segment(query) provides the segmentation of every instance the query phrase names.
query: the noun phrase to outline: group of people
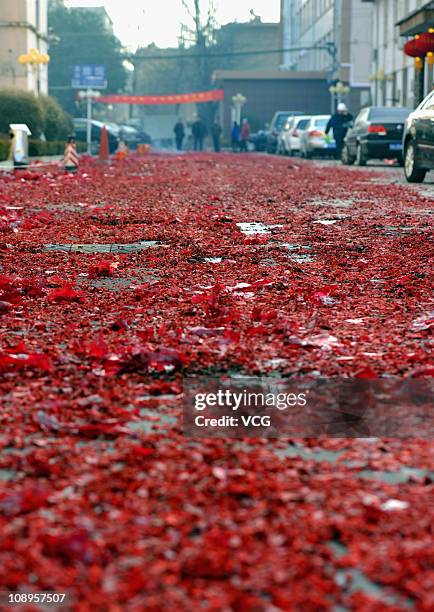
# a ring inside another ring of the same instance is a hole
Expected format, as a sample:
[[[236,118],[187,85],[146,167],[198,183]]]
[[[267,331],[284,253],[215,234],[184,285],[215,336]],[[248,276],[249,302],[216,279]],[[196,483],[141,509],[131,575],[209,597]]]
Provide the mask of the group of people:
[[[354,119],[343,102],[338,104],[337,111],[330,119],[325,130],[326,136],[331,130],[336,141],[337,155],[340,159],[340,157],[346,132]],[[248,152],[248,143],[251,133],[251,129],[247,119],[243,119],[241,126],[237,121],[233,122],[231,133],[231,143],[233,152]],[[208,133],[207,127],[201,117],[197,116],[191,126],[194,151],[202,151],[204,146],[204,141]],[[174,128],[176,147],[179,152],[183,149],[183,145],[186,135],[186,130],[183,120],[179,118]],[[219,153],[221,149],[222,127],[218,119],[215,120],[211,128],[211,133],[214,151]]]
[[[197,116],[191,126],[191,131],[193,139],[193,147],[195,151],[202,151],[204,147],[204,143],[205,139],[208,134],[208,129],[201,117]],[[179,118],[174,127],[176,145],[176,149],[179,151],[183,150],[184,141],[186,136],[186,129],[182,118]],[[211,128],[211,134],[213,142],[213,147],[215,152],[220,152],[221,148],[221,144],[222,128],[218,119],[215,120]]]
[[[234,122],[231,135],[232,151],[242,151],[247,152],[248,148],[247,144],[250,137],[251,129],[248,120],[244,119],[241,126],[236,122]],[[194,151],[202,151],[204,147],[204,142],[208,132],[207,126],[201,117],[197,116],[191,126],[191,131],[193,139],[193,145]],[[176,147],[177,151],[182,151],[186,135],[186,129],[182,118],[179,118],[174,127]],[[213,145],[214,152],[220,152],[222,135],[223,130],[219,120],[216,118],[211,127],[211,134]]]
[[[242,125],[240,126],[237,121],[234,121],[232,128],[231,136],[231,140],[232,148],[233,152],[239,151],[244,152],[248,152],[248,143],[251,133],[251,129],[249,123],[247,119],[243,119]]]

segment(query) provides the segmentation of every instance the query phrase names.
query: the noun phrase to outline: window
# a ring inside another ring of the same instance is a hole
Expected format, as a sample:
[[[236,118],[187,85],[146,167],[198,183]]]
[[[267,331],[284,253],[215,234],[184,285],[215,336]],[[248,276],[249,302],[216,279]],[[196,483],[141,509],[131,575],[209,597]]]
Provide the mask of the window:
[[[384,0],[383,5],[383,44],[386,48],[387,44],[388,36],[388,30],[389,22],[388,24],[389,16],[389,12],[388,10],[389,6],[389,2],[388,0]]]
[[[362,109],[359,113],[357,117],[356,116],[355,126],[359,126],[368,120],[367,119],[367,118],[369,110],[367,109]]]
[[[310,120],[308,119],[302,119],[298,121],[296,125],[296,129],[305,130]]]
[[[420,109],[427,110],[434,110],[434,92],[430,92],[432,93],[421,103]]]
[[[408,86],[408,68],[404,68],[402,72],[402,102],[403,106],[407,106]]]
[[[411,109],[388,107],[386,108],[372,108],[369,114],[369,120],[372,121],[382,123],[392,122],[404,123],[408,115],[411,111]]]
[[[314,119],[313,124],[313,125],[316,129],[325,130],[326,127],[328,122],[328,118],[320,118],[318,119]]]

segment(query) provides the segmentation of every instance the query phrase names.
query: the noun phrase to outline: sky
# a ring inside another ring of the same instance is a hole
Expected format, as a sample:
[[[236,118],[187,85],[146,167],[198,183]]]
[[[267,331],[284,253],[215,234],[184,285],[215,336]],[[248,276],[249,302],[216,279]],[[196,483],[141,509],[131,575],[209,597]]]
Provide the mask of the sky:
[[[134,51],[139,46],[146,46],[153,42],[160,47],[176,46],[180,28],[180,23],[186,22],[186,13],[182,6],[181,0],[66,0],[64,4],[76,6],[104,6],[113,21],[115,32],[125,46]],[[249,21],[251,9],[265,21],[279,21],[280,0],[214,0],[214,4],[218,23],[222,24],[234,21]],[[207,0],[202,0],[202,6],[207,6]],[[191,4],[193,0],[188,0]]]

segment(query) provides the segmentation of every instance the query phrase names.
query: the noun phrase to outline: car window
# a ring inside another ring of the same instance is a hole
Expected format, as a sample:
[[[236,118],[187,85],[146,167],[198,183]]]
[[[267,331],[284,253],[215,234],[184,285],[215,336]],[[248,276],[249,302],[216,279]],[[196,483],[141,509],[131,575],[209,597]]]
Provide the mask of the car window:
[[[296,128],[302,130],[306,129],[307,126],[310,120],[308,119],[301,119],[297,124]]]
[[[406,118],[410,114],[411,110],[406,108],[371,108],[369,115],[369,120],[375,122],[391,123],[398,122],[405,122]]]
[[[434,92],[432,92],[423,102],[420,108],[426,110],[434,110]]]
[[[290,115],[282,114],[276,118],[275,127],[275,129],[278,131],[282,130],[287,120]]]
[[[314,120],[314,124],[315,128],[321,129],[325,129],[327,125],[328,121],[328,118],[320,118]]]
[[[356,116],[355,124],[358,125],[366,121],[368,113],[368,109],[362,109],[359,113],[357,117]]]

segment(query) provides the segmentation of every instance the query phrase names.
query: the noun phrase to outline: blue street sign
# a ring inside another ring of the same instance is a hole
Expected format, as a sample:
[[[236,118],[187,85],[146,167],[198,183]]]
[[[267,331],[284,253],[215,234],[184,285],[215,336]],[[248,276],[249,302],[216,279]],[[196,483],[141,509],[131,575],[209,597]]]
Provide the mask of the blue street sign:
[[[89,88],[94,89],[107,89],[106,70],[104,65],[73,65],[72,88],[85,89]]]

